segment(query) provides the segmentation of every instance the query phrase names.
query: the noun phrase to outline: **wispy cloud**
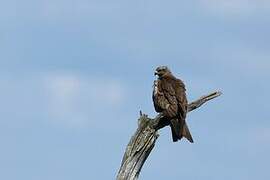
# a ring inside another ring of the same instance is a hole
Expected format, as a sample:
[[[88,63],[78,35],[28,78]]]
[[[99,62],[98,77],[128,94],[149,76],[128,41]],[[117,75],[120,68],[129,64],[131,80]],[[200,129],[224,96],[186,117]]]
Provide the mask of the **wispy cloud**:
[[[67,0],[69,1],[59,0],[54,1],[50,0],[48,1],[43,1],[45,2],[40,4],[41,14],[44,17],[49,19],[50,20],[62,18],[66,19],[67,15],[70,18],[82,17],[86,15],[90,18],[97,14],[102,15],[109,13],[119,8],[119,3],[115,2],[111,2],[89,1],[73,1]]]
[[[124,83],[111,77],[93,77],[83,76],[73,73],[49,73],[47,72],[43,74],[32,74],[24,76],[11,77],[7,74],[3,74],[0,78],[0,82],[2,86],[0,95],[1,99],[0,106],[1,117],[9,116],[7,123],[16,124],[16,126],[26,126],[33,121],[39,120],[57,127],[72,127],[79,128],[84,126],[87,127],[96,124],[97,117],[101,116],[104,118],[115,115],[116,109],[121,107],[124,103],[127,96],[127,90]],[[109,112],[107,114],[103,112]]]
[[[269,73],[270,65],[270,60],[269,62],[270,55],[268,51],[253,48],[248,45],[236,45],[230,44],[230,46],[226,46],[215,48],[214,48],[212,53],[214,58],[213,61],[211,62],[218,64],[216,65],[221,65],[222,63],[222,67],[228,69],[233,70],[231,71],[236,72],[248,75],[255,77],[259,76],[268,77],[270,76],[270,71]],[[217,59],[217,62],[212,62],[214,61],[216,61]]]
[[[44,80],[45,86],[49,94],[50,111],[53,118],[59,122],[69,126],[82,126],[94,123],[89,120],[93,117],[97,117],[107,109],[113,108],[121,105],[124,101],[126,94],[125,87],[119,81],[109,78],[103,77],[88,78],[73,74],[52,73],[45,76]]]
[[[208,10],[225,15],[240,15],[244,14],[245,15],[249,13],[262,11],[263,10],[269,10],[270,8],[270,2],[267,0],[222,0],[201,0],[201,2]]]

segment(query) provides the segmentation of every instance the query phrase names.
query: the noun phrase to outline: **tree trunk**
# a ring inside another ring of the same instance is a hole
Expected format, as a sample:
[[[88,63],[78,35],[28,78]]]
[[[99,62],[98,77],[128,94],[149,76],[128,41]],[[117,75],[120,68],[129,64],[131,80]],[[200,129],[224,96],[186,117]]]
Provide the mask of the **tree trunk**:
[[[138,127],[135,133],[131,138],[129,144],[127,145],[125,153],[123,157],[120,169],[117,176],[117,180],[137,180],[140,173],[142,167],[144,163],[154,147],[156,141],[158,137],[158,132],[155,127],[159,122],[162,117],[162,114],[158,114],[154,119],[149,118],[147,115],[140,112],[140,117],[138,120]],[[188,105],[188,112],[198,108],[203,104],[208,101],[221,95],[221,92],[215,92],[208,95],[204,96],[193,102]]]

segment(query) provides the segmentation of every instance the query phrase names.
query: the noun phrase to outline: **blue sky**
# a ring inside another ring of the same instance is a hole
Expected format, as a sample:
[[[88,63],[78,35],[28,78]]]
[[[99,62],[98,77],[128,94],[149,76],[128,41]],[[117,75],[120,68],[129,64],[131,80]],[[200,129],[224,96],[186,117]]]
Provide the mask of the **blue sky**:
[[[174,73],[186,83],[188,97],[190,101],[215,90],[221,90],[224,94],[201,108],[189,114],[187,118],[195,143],[190,145],[186,140],[174,144],[171,139],[169,128],[162,129],[157,143],[142,171],[140,179],[186,179],[195,180],[199,179],[218,180],[233,179],[238,180],[269,179],[270,123],[269,107],[270,51],[270,2],[265,0],[215,0],[181,1],[141,0],[137,1],[79,0],[28,0],[22,1],[14,0],[0,1],[0,100],[0,179],[11,180],[59,180],[92,179],[115,179],[125,148],[131,135],[135,132],[139,110],[155,117],[151,97],[154,68],[159,65],[168,65]]]

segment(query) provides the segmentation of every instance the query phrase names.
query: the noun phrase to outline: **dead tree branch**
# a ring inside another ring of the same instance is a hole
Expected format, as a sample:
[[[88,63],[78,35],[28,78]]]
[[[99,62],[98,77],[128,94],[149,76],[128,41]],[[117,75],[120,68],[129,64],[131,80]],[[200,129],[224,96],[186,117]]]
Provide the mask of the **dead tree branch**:
[[[117,176],[117,180],[137,180],[142,167],[144,163],[154,147],[157,139],[159,135],[155,127],[158,123],[162,117],[162,114],[158,114],[154,119],[149,118],[147,115],[140,112],[140,117],[138,121],[138,127],[135,133],[131,138],[129,144],[127,145],[125,153],[123,157],[120,169]],[[203,96],[197,100],[192,102],[188,106],[188,112],[195,110],[208,101],[217,97],[221,95],[221,92],[215,92],[204,96]]]

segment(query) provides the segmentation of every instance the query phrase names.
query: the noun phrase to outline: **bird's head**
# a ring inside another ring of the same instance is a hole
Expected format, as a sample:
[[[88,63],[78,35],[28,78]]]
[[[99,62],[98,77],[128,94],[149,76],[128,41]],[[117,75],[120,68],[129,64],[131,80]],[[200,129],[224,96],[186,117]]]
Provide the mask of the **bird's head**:
[[[160,78],[161,78],[170,74],[171,74],[171,73],[170,69],[166,66],[160,66],[158,67],[157,67],[154,74],[158,76]]]

